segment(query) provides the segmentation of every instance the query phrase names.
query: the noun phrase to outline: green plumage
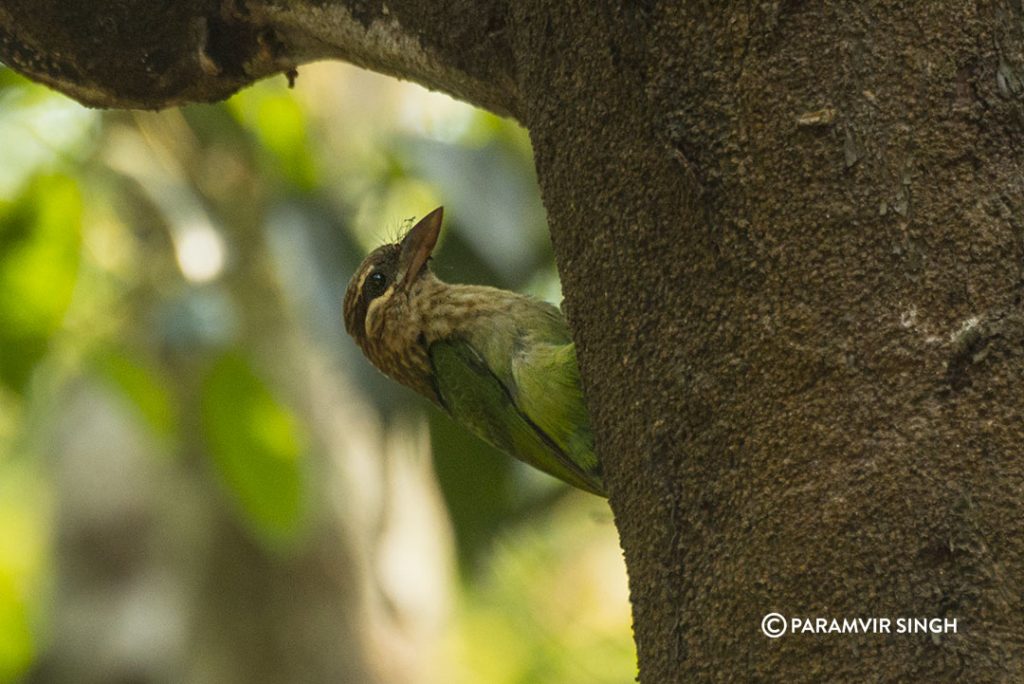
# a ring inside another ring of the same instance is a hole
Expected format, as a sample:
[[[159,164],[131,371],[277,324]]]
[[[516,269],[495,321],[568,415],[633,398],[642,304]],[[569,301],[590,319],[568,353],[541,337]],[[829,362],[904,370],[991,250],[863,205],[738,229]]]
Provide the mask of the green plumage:
[[[595,494],[604,495],[601,471],[582,394],[574,344],[561,312],[554,306],[531,297],[494,288],[443,283],[432,274],[427,264],[441,228],[441,208],[424,217],[399,243],[382,246],[368,256],[350,282],[344,304],[345,327],[373,363],[385,373],[437,403],[454,418],[488,442],[511,455],[570,484]]]
[[[556,335],[538,335],[536,330],[517,326],[483,325],[477,330],[459,330],[453,338],[434,342],[429,349],[435,386],[442,406],[456,419],[491,444],[535,467],[578,487],[602,495],[603,486],[580,386],[574,347],[557,311],[540,302],[525,299],[524,305],[536,309],[534,316]]]

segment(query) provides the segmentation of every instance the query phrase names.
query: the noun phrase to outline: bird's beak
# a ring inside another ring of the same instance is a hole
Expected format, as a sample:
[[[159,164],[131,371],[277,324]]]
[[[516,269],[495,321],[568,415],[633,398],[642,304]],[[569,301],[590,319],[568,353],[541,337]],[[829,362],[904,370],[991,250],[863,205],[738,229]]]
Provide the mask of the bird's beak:
[[[443,207],[438,207],[423,218],[406,234],[401,243],[398,272],[400,276],[398,287],[405,289],[409,288],[425,265],[437,241],[442,222],[443,212]]]

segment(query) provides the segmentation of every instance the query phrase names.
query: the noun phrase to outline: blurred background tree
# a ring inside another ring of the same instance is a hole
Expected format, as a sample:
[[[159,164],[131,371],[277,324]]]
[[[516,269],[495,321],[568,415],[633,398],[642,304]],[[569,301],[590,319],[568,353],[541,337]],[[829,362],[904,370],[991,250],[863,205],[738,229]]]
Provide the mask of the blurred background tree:
[[[338,63],[304,68],[293,91],[280,79],[260,83],[224,103],[153,114],[91,111],[0,68],[0,682],[628,682],[636,676],[625,572],[608,506],[491,451],[406,390],[376,374],[343,333],[339,308],[347,279],[367,250],[400,234],[410,219],[444,203],[448,219],[434,268],[447,280],[486,283],[560,300],[527,135],[515,125],[436,94]]]

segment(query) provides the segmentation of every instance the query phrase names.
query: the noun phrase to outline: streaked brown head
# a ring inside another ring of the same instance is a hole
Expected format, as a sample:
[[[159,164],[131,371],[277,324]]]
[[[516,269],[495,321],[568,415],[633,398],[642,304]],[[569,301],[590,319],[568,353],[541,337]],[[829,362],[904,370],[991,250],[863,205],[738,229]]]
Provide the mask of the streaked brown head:
[[[438,207],[418,222],[400,242],[381,246],[367,256],[351,279],[346,292],[343,309],[346,329],[374,365],[397,380],[433,398],[433,390],[429,380],[429,368],[425,350],[418,349],[419,327],[410,299],[414,284],[429,272],[427,264],[438,237],[443,217],[443,207]]]

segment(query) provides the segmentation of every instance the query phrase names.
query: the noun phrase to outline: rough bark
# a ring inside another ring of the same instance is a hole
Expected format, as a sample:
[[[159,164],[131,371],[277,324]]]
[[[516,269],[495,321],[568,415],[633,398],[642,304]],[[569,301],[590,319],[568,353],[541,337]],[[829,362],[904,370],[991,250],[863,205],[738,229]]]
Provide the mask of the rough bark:
[[[506,9],[502,3],[476,7],[466,0],[435,5],[416,1],[385,4],[274,0],[100,0],[83,4],[58,0],[6,0],[0,7],[0,58],[11,67],[90,106],[155,109],[191,102],[221,100],[252,81],[320,59],[343,59],[363,67],[423,83],[502,114],[513,113],[517,102],[505,25]]]
[[[157,72],[122,90],[103,72],[146,51],[146,39],[125,27],[152,14],[157,2],[107,2],[119,12],[100,69],[87,58],[94,45],[68,23],[58,39],[45,29],[58,13],[52,0],[26,24],[13,20],[35,3],[19,0],[0,10],[0,56],[17,68],[88,102],[110,106],[155,106],[223,95],[253,78],[316,57],[337,57],[422,82],[519,119],[530,131],[588,397],[630,575],[642,682],[695,680],[1012,680],[1024,678],[1024,317],[1020,311],[1024,261],[1024,8],[1016,1],[966,2],[567,3],[532,1],[503,4],[401,2],[371,8],[360,2],[238,2],[216,12],[212,1],[164,7],[185,28],[198,16],[231,16],[238,25],[212,54],[186,32],[163,41],[167,63],[199,75],[207,53],[218,68],[197,83]],[[768,611],[803,617],[957,617],[958,634],[763,637],[758,624]],[[272,35],[272,60],[255,59],[263,35]]]

